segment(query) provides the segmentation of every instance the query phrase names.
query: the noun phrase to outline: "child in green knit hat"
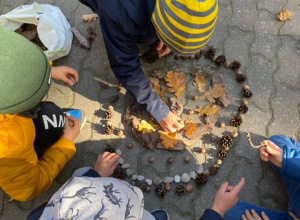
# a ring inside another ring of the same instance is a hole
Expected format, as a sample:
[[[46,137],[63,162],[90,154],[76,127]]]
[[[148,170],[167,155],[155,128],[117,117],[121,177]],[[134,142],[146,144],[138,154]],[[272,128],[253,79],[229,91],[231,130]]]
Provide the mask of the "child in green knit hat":
[[[52,182],[64,166],[74,155],[76,150],[73,142],[80,132],[81,122],[78,118],[83,119],[84,116],[80,110],[73,110],[69,111],[70,116],[65,116],[61,109],[51,102],[41,102],[48,91],[50,86],[51,78],[62,81],[67,85],[71,86],[78,81],[78,73],[73,69],[65,66],[57,67],[51,67],[47,58],[41,50],[35,45],[23,37],[15,33],[0,27],[0,119],[0,187],[10,196],[14,199],[21,201],[25,201],[31,199],[49,188]]]

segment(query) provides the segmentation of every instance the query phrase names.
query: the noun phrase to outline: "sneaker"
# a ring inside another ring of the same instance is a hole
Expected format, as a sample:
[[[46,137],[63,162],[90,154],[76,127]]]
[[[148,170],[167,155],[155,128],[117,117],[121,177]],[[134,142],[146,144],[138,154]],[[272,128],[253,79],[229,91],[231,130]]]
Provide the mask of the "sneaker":
[[[83,128],[86,122],[86,118],[85,113],[83,110],[73,109],[63,109],[63,111],[65,114],[65,115],[69,116],[74,117],[80,120],[81,124],[80,131]]]
[[[153,210],[155,211],[150,212],[155,218],[157,220],[169,220],[169,216],[167,212],[165,210],[159,209],[157,210]]]

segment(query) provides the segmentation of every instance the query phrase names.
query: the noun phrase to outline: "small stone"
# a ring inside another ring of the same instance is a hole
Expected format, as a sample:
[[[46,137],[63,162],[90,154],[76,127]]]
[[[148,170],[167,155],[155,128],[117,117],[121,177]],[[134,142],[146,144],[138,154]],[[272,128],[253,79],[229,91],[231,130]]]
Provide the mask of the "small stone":
[[[196,171],[195,169],[196,173],[200,174],[203,173],[203,166],[201,164],[196,166]]]
[[[244,99],[243,98],[242,104],[246,105],[247,107],[248,105],[248,100]]]
[[[216,164],[221,165],[222,164],[222,160],[220,159],[219,158],[216,162]]]
[[[133,171],[130,169],[126,169],[126,173],[128,177],[132,176],[133,175]]]
[[[150,179],[145,179],[145,181],[150,187],[152,184],[152,180]]]
[[[200,98],[198,96],[194,96],[192,99],[194,101],[196,101]]]
[[[203,172],[204,176],[209,176],[210,174],[209,170],[204,170]]]
[[[171,183],[175,180],[174,179],[173,177],[165,177],[164,179],[164,183],[168,184],[166,183]]]
[[[120,157],[117,161],[118,161],[118,163],[122,165],[123,163],[124,165],[124,159]]]
[[[169,183],[168,182],[165,186],[166,191],[170,191],[172,189],[172,185]]]
[[[112,112],[114,109],[112,105],[109,105],[108,107],[108,111]]]
[[[194,171],[190,171],[190,173],[189,174],[192,179],[196,179],[197,175],[198,174]]]
[[[179,175],[175,175],[174,179],[175,183],[179,183],[180,181],[180,176]]]
[[[250,86],[249,85],[245,85],[244,84],[243,89],[248,90],[250,89]]]
[[[219,125],[220,128],[225,128],[225,126],[226,126],[224,122],[220,122]]]
[[[242,119],[244,119],[245,115],[241,113],[237,116],[240,117]]]
[[[117,132],[117,136],[121,137],[122,135],[123,137],[123,131],[122,130],[118,130]]]
[[[131,179],[133,180],[137,180],[138,176],[139,175],[132,175]]]
[[[109,120],[107,121],[106,122],[107,127],[108,126],[112,126],[112,122]]]
[[[122,151],[120,149],[116,149],[116,154],[121,156],[122,155]]]
[[[236,138],[238,136],[238,132],[234,131],[236,132],[231,132],[231,136],[232,138]]]
[[[190,161],[190,157],[186,156],[184,158],[184,162],[187,163],[191,162]]]
[[[128,163],[124,163],[121,167],[122,169],[126,169],[130,167],[130,164]]]
[[[129,143],[126,145],[128,149],[132,149],[132,144]]]
[[[194,187],[190,184],[187,184],[186,187],[186,191],[188,192],[192,192],[193,188]]]
[[[190,174],[185,173],[184,172],[180,178],[180,181],[184,183],[186,183],[190,182],[190,178],[191,179],[189,175]]]
[[[158,185],[164,181],[160,179],[161,178],[155,177],[153,181],[154,184],[157,185]]]
[[[111,140],[107,140],[106,143],[107,146],[111,146],[112,142]]]
[[[149,157],[148,162],[150,163],[154,163],[155,161],[156,160],[152,157]]]
[[[167,159],[167,163],[171,164],[172,162],[173,164],[173,159],[174,158],[170,157]]]
[[[206,153],[206,149],[205,148],[201,148],[200,151],[200,153],[205,154]]]
[[[144,176],[140,175],[137,176],[138,181],[142,181],[146,178]]]

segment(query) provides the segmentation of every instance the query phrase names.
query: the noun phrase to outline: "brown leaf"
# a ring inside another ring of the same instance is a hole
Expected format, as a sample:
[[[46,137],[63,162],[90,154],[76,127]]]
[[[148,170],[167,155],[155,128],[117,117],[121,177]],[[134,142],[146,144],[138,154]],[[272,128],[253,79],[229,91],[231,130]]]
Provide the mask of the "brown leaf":
[[[162,142],[161,142],[166,149],[169,149],[174,147],[178,142],[179,141],[175,138],[177,134],[176,132],[172,133],[165,132],[163,131],[159,131],[160,137],[162,140]]]
[[[195,77],[193,85],[198,87],[198,91],[202,93],[205,91],[206,82],[205,81],[205,77],[203,76],[199,73],[195,73]]]
[[[184,82],[185,78],[185,74],[178,75],[180,74],[176,71],[175,72],[171,71],[168,71],[165,78],[164,78],[167,83],[168,88],[167,89],[168,92],[173,92],[178,99],[182,98],[182,93],[181,93],[186,87],[186,85],[181,84]]]
[[[140,145],[148,148],[151,150],[154,150],[156,146],[155,145],[152,140],[150,134],[143,134],[137,131],[137,130],[133,128],[131,129],[132,133],[138,141]]]
[[[203,109],[203,108],[201,105],[198,109],[194,109],[194,111],[198,112],[199,117],[200,116],[205,115],[213,115],[217,113],[219,109],[216,105],[210,104],[208,105]]]
[[[193,123],[189,117],[185,122],[185,126],[183,128],[185,131],[185,135],[188,136],[188,135],[192,135],[196,129],[197,123]]]
[[[205,122],[206,120],[206,125],[207,125],[212,128],[213,128],[218,120],[219,116],[219,114],[216,114],[212,115],[206,116]]]
[[[229,98],[228,97],[228,93],[220,78],[221,77],[213,77],[212,84],[214,87],[217,84],[222,84],[220,85],[224,86],[225,89],[222,95],[222,97],[221,95],[218,99],[217,97],[217,102],[218,100],[221,104],[221,106],[227,108],[229,106],[230,102]]]
[[[277,17],[278,17],[279,20],[282,21],[290,20],[292,17],[292,13],[289,11],[288,10],[284,11],[281,10]]]
[[[96,20],[98,17],[98,15],[94,13],[90,14],[82,15],[82,20],[85,22],[89,23]]]
[[[165,92],[165,90],[163,87],[162,90],[159,84],[155,82],[156,83],[151,84],[151,88],[155,91],[162,100],[164,100],[163,96]]]
[[[186,137],[192,140],[198,138],[200,138],[202,135],[210,133],[212,129],[209,125],[205,124],[207,125],[202,125],[198,126],[194,133],[191,135],[189,135]]]
[[[27,25],[22,26],[15,31],[17,33],[21,35],[29,40],[33,40],[36,37],[37,33],[37,26],[33,24],[29,24]],[[24,31],[24,26],[27,28]]]
[[[223,92],[224,92],[225,88],[224,86],[220,84],[217,84],[212,87],[210,87],[208,91],[204,93],[204,95],[203,96],[199,96],[199,99],[202,100],[206,99],[211,102],[214,103],[215,103],[215,99],[216,99],[222,96]]]

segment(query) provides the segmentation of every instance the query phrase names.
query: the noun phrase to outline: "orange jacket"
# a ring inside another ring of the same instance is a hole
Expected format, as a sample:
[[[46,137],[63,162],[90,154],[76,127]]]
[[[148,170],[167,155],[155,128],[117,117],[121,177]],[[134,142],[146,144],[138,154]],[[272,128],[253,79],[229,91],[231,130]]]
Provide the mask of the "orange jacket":
[[[0,115],[0,186],[8,195],[17,200],[22,201],[29,200],[43,192],[49,188],[52,182],[67,162],[69,160],[74,156],[76,150],[74,145],[71,141],[61,138],[45,152],[39,160],[34,150],[35,130],[33,120],[22,116],[8,114]]]

